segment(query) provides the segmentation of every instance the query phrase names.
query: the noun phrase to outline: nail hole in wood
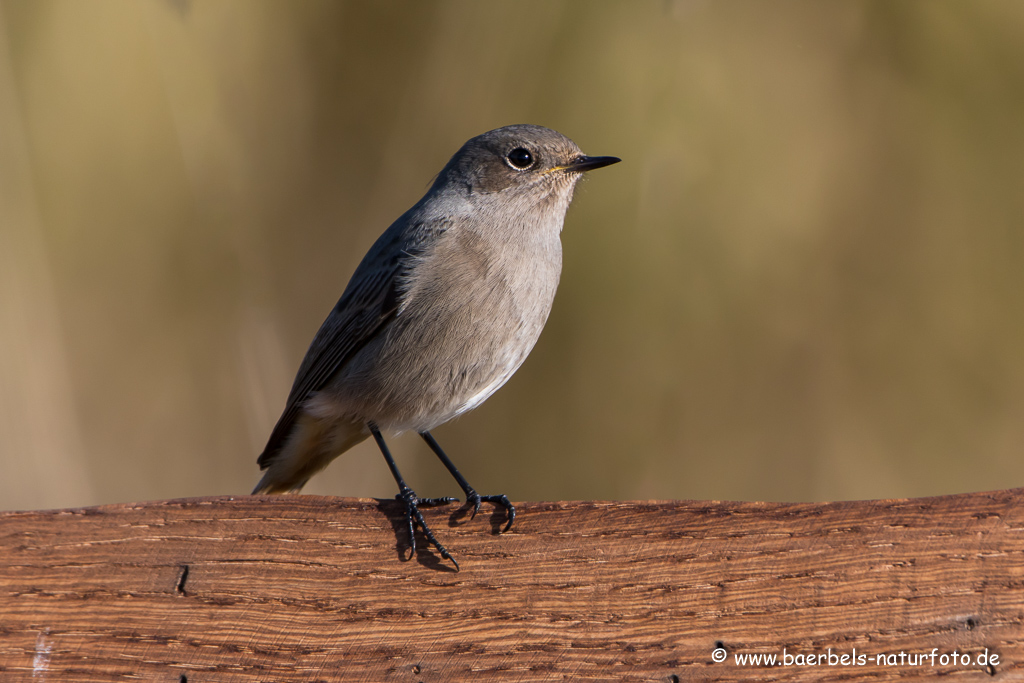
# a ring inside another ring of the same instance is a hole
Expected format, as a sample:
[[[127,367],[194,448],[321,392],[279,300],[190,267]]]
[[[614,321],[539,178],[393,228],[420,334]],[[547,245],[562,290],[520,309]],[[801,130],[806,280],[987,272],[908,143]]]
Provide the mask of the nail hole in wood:
[[[183,565],[176,585],[175,590],[178,595],[186,595],[185,588],[189,573],[189,569],[188,565]]]

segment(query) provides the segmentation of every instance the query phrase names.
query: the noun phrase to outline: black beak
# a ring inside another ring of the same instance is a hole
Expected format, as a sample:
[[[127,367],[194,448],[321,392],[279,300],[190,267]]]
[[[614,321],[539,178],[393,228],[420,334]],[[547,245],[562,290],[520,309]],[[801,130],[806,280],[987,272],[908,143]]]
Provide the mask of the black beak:
[[[601,156],[597,157],[587,156],[580,156],[574,160],[567,166],[566,170],[577,172],[583,172],[605,167],[620,162],[622,159],[611,156]]]

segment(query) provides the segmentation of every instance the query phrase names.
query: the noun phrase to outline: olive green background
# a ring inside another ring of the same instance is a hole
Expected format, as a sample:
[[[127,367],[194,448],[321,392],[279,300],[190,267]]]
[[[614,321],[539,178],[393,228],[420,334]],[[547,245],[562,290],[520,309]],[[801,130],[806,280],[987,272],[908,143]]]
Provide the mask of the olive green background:
[[[565,268],[551,319],[533,354],[516,376],[485,405],[434,432],[477,489],[518,499],[651,498],[807,500],[924,495],[1024,485],[1024,3],[1017,0],[832,2],[689,1],[373,2],[222,0],[2,0],[0,4],[0,508],[32,508],[248,492],[258,477],[255,460],[281,408],[306,346],[375,236],[423,194],[433,176],[466,138],[504,124],[528,122],[556,128],[591,154],[621,156],[624,163],[594,173],[579,187],[563,233]],[[306,492],[390,497],[395,486],[371,441],[338,459]],[[459,492],[414,434],[392,440],[408,480],[424,496]]]

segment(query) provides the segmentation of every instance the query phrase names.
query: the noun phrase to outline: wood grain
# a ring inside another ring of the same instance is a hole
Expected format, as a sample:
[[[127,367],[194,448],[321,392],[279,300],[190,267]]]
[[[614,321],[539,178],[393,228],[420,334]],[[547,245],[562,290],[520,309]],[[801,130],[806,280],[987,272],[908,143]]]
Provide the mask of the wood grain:
[[[427,550],[404,562],[405,535],[395,502],[306,496],[187,499],[80,509],[0,513],[0,681],[227,681],[705,681],[905,681],[945,675],[957,680],[1021,680],[1024,607],[1024,530],[1020,490],[921,499],[810,504],[695,502],[582,502],[517,504],[521,513],[511,533],[496,535],[500,515],[470,520],[453,506],[424,512],[463,568],[457,574]],[[784,654],[825,654],[826,662],[800,666],[740,666],[735,655]],[[827,664],[830,652],[871,657],[862,665]],[[912,665],[906,656],[934,651],[937,659]],[[956,650],[959,662],[943,665],[938,657]],[[726,649],[725,663],[711,660],[716,646]],[[987,648],[995,664],[975,660]],[[893,655],[892,664],[875,662],[878,655]]]

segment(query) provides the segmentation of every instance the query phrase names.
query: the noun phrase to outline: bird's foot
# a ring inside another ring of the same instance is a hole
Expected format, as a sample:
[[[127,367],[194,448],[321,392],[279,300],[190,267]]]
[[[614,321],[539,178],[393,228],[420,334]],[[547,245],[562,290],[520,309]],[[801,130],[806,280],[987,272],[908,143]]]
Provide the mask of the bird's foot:
[[[476,514],[484,501],[505,508],[507,515],[507,521],[504,527],[501,531],[506,532],[510,529],[515,519],[516,510],[505,494],[480,496],[473,488],[466,491],[466,505],[472,505],[471,519],[475,518]]]
[[[415,525],[419,526],[430,545],[434,546],[442,557],[448,560],[459,570],[459,565],[446,548],[438,541],[429,527],[419,509],[420,505],[428,507],[442,505],[458,501],[458,499],[450,497],[430,498],[421,499],[416,496],[415,492],[408,488],[403,488],[395,498],[404,504],[411,550],[410,559],[416,555],[416,548]]]

